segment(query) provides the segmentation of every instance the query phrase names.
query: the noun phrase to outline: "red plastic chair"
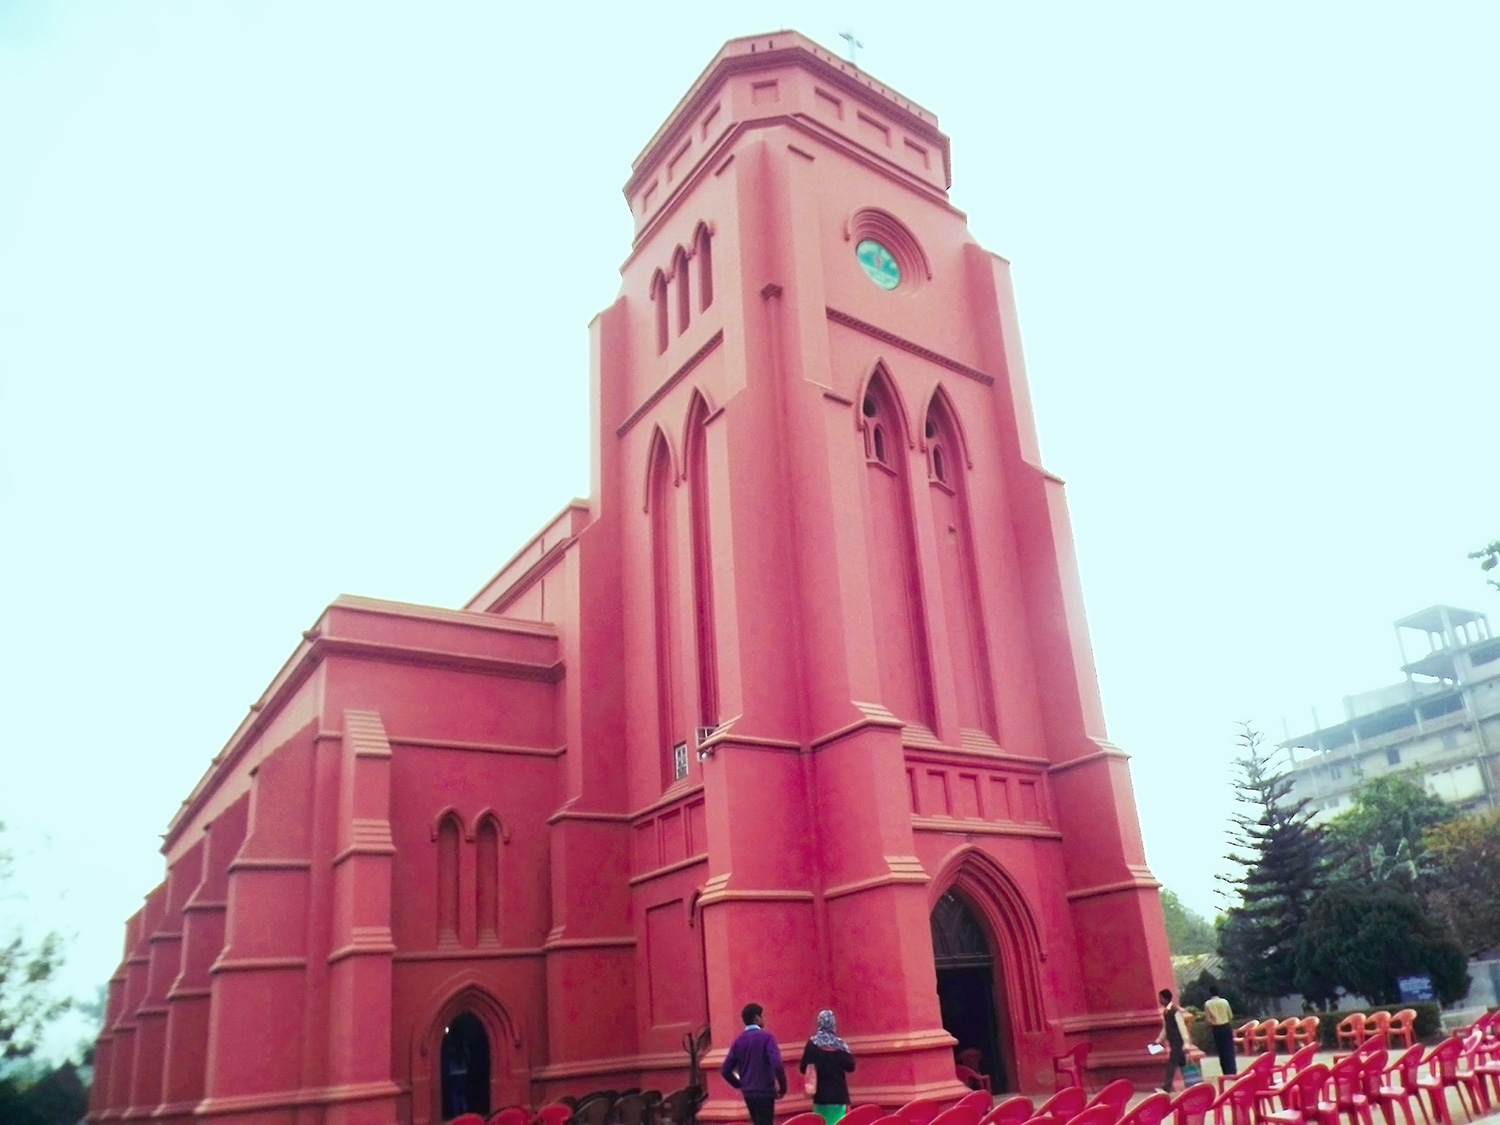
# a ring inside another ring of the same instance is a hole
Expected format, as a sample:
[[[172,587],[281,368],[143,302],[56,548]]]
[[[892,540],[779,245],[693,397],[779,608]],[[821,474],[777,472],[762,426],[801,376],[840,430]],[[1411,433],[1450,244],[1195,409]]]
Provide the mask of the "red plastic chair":
[[[1365,1056],[1355,1054],[1338,1061],[1329,1071],[1327,1089],[1333,1098],[1320,1100],[1316,1111],[1323,1125],[1335,1125],[1340,1115],[1347,1115],[1352,1125],[1359,1121],[1366,1125],[1373,1125],[1370,1109],[1370,1101],[1364,1090],[1363,1074],[1366,1064]]]
[[[1493,1046],[1481,1032],[1471,1034],[1463,1040],[1464,1049],[1460,1056],[1457,1073],[1462,1089],[1466,1089],[1477,1114],[1487,1115],[1490,1111],[1490,1101],[1485,1074],[1479,1069],[1491,1055]]]
[[[942,1110],[942,1103],[934,1099],[916,1099],[896,1110],[894,1116],[900,1117],[911,1125],[929,1125],[938,1115]]]
[[[1414,1118],[1411,1108],[1411,1100],[1415,1095],[1421,1108],[1420,1094],[1416,1081],[1421,1065],[1423,1047],[1417,1043],[1390,1061],[1373,1084],[1367,1082],[1367,1092],[1371,1098],[1381,1109],[1386,1125],[1395,1125],[1394,1106],[1399,1103],[1405,1116],[1408,1125],[1415,1125]],[[1426,1109],[1422,1107],[1423,1115],[1426,1120]]]
[[[1076,1045],[1061,1055],[1054,1057],[1054,1090],[1061,1090],[1068,1086],[1085,1087],[1084,1074],[1087,1057],[1092,1048],[1092,1043],[1084,1042]]]
[[[1085,1107],[1085,1111],[1101,1105],[1112,1107],[1114,1115],[1111,1124],[1123,1115],[1126,1105],[1135,1091],[1134,1083],[1130,1079],[1120,1078],[1107,1083],[1102,1089],[1091,1098]]]
[[[1417,1080],[1418,1088],[1428,1094],[1432,1111],[1432,1118],[1444,1125],[1453,1125],[1447,1104],[1447,1088],[1460,1086],[1457,1063],[1464,1048],[1464,1042],[1456,1038],[1451,1038],[1434,1046],[1423,1059]]]
[[[1341,1048],[1345,1046],[1357,1046],[1361,1044],[1365,1037],[1366,1022],[1364,1013],[1358,1012],[1352,1012],[1339,1023],[1336,1029],[1336,1047]]]
[[[1036,1114],[1035,1108],[1030,1098],[1024,1095],[1016,1095],[1003,1100],[981,1119],[980,1125],[1021,1125]],[[841,1120],[840,1125],[847,1119],[847,1114],[845,1119]]]
[[[991,1088],[990,1079],[985,1075],[962,1063],[955,1063],[955,1077],[976,1093],[982,1093],[986,1095],[986,1109],[993,1098],[989,1096]]]
[[[1101,1104],[1087,1108],[1067,1121],[1067,1125],[1115,1125],[1118,1115],[1113,1106],[1109,1104]]]
[[[1279,1101],[1282,1109],[1289,1109],[1293,1106],[1286,1098],[1293,1082],[1302,1071],[1312,1064],[1317,1048],[1315,1044],[1298,1049],[1281,1065],[1268,1068],[1266,1080],[1257,1091],[1256,1100],[1258,1111],[1263,1115]]]
[[[488,1118],[486,1125],[529,1125],[532,1116],[530,1110],[517,1104],[497,1111]]]
[[[1037,1109],[1035,1116],[1050,1115],[1060,1117],[1065,1122],[1078,1114],[1085,1108],[1087,1097],[1081,1086],[1067,1086],[1055,1093]]]
[[[976,1090],[960,1099],[952,1108],[955,1109],[967,1107],[974,1110],[977,1117],[981,1117],[989,1112],[992,1107],[993,1099],[988,1090],[988,1084],[982,1089]]]
[[[1488,1095],[1487,1083],[1493,1084],[1495,1101],[1500,1101],[1500,1039],[1480,1039],[1482,1056],[1477,1056],[1472,1069],[1478,1078],[1480,1088]]]
[[[467,1112],[450,1119],[446,1125],[485,1125],[485,1118],[480,1114],[472,1112]]]
[[[1221,1094],[1231,1084],[1241,1080],[1252,1073],[1260,1076],[1260,1086],[1263,1087],[1271,1082],[1273,1073],[1276,1068],[1274,1054],[1262,1054],[1255,1057],[1244,1070],[1232,1075],[1221,1075],[1216,1079],[1217,1092]]]
[[[1276,1049],[1276,1032],[1280,1021],[1273,1018],[1260,1021],[1253,1033],[1253,1039],[1257,1049],[1274,1054]]]
[[[1294,1039],[1301,1021],[1300,1017],[1289,1017],[1278,1022],[1272,1033],[1272,1039],[1285,1053],[1290,1053],[1296,1049]]]
[[[782,1125],[825,1125],[822,1115],[814,1111],[809,1111],[796,1114],[786,1120]]]
[[[1398,1037],[1404,1047],[1409,1048],[1414,1044],[1414,1026],[1417,1013],[1415,1009],[1408,1008],[1396,1012],[1391,1018],[1389,1029],[1389,1035],[1392,1046]]]
[[[533,1125],[564,1125],[571,1117],[573,1113],[573,1107],[564,1103],[559,1102],[546,1105],[540,1108],[533,1119]]]
[[[866,1103],[849,1109],[840,1121],[840,1125],[872,1125],[881,1118],[886,1116],[884,1108],[876,1104]]]
[[[1371,1012],[1366,1018],[1365,1025],[1365,1040],[1376,1039],[1380,1048],[1387,1048],[1391,1023],[1391,1014],[1386,1011]]]
[[[1155,1091],[1121,1118],[1119,1125],[1160,1125],[1171,1111],[1171,1096],[1163,1092]]]
[[[1251,1019],[1240,1025],[1233,1033],[1233,1038],[1237,1046],[1239,1053],[1247,1056],[1254,1053],[1254,1033],[1260,1021]]]
[[[906,1118],[902,1117],[897,1114],[892,1114],[875,1119],[877,1120],[872,1125],[909,1125]]]
[[[978,1125],[980,1114],[978,1110],[971,1106],[957,1105],[933,1117],[931,1125]]]
[[[1361,1088],[1372,1107],[1378,1104],[1377,1092],[1382,1082],[1382,1077],[1388,1066],[1388,1052],[1383,1047],[1369,1052],[1362,1053]]]
[[[1209,1108],[1217,1125],[1224,1125],[1226,1118],[1224,1110],[1228,1110],[1227,1125],[1254,1125],[1256,1096],[1263,1080],[1263,1072],[1252,1070],[1240,1076],[1218,1095]]]
[[[1316,1016],[1309,1016],[1300,1020],[1298,1029],[1294,1038],[1295,1047],[1315,1046],[1318,1044],[1318,1030],[1321,1020]]]
[[[1028,1119],[1023,1125],[1066,1125],[1066,1119],[1059,1116],[1048,1114],[1042,1114]]]
[[[1209,1110],[1215,1100],[1215,1092],[1213,1087],[1205,1083],[1187,1088],[1172,1101],[1169,1108],[1173,1121],[1173,1125],[1203,1125]]]
[[[1322,1091],[1328,1079],[1328,1068],[1321,1064],[1310,1064],[1302,1069],[1286,1083],[1281,1093],[1284,1108],[1278,1111],[1263,1111],[1260,1116],[1261,1125],[1302,1125],[1309,1121],[1315,1121]]]

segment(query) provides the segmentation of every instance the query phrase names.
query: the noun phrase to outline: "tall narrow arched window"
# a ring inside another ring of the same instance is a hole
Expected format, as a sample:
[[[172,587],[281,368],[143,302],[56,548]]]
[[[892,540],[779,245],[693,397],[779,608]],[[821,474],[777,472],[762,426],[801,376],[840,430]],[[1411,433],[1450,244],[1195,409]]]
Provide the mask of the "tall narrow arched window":
[[[712,305],[714,294],[714,282],[712,262],[712,244],[711,235],[707,225],[700,225],[697,232],[695,247],[695,252],[698,264],[699,283],[700,311],[708,309]]]
[[[499,852],[500,836],[496,819],[487,815],[481,821],[476,831],[476,916],[479,941],[497,941],[499,932],[500,882],[500,857]]]
[[[459,903],[461,827],[456,814],[448,813],[442,819],[437,830],[437,895],[436,911],[438,926],[438,940],[440,944],[455,943],[459,940]]]
[[[933,724],[933,711],[926,625],[916,563],[916,547],[907,466],[905,426],[892,388],[884,371],[877,371],[870,381],[859,411],[867,469],[866,531],[871,601],[883,704],[907,723]]]
[[[685,448],[690,509],[695,641],[698,696],[698,721],[700,726],[718,726],[719,711],[712,583],[712,559],[707,444],[708,406],[701,395],[695,395],[688,417]]]
[[[677,333],[681,334],[686,331],[690,321],[691,311],[691,300],[688,256],[680,246],[674,255],[672,284],[676,291],[677,321]]]
[[[964,459],[956,416],[942,391],[935,394],[928,407],[925,429],[927,438],[932,519],[938,552],[941,607],[947,625],[960,727],[984,731],[997,739],[999,734],[978,577]]]
[[[652,582],[658,734],[663,786],[669,785],[685,772],[674,749],[677,742],[684,741],[675,706],[676,685],[680,684],[681,646],[676,635],[678,588],[676,569],[677,536],[674,483],[670,447],[659,430],[651,446],[648,497],[652,566]]]
[[[666,276],[658,270],[652,280],[650,293],[654,307],[657,354],[666,352],[669,340],[669,314]]]

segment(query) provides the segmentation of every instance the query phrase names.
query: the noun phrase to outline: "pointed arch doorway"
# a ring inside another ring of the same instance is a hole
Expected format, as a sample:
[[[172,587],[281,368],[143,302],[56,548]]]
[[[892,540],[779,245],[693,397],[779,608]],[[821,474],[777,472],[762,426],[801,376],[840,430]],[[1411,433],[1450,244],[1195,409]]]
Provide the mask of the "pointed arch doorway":
[[[978,1065],[972,1068],[990,1077],[994,1093],[1016,1089],[1013,1052],[1008,1048],[1009,1028],[1005,1026],[1004,998],[999,989],[993,945],[978,914],[959,891],[950,889],[939,897],[930,917],[941,1019],[944,1029],[957,1040],[956,1055],[961,1058],[968,1052],[978,1052]]]
[[[479,1019],[471,1011],[465,1010],[455,1016],[445,1028],[440,1048],[442,1117],[445,1121],[465,1113],[476,1113],[488,1117],[490,1110],[490,1048],[488,1035]]]

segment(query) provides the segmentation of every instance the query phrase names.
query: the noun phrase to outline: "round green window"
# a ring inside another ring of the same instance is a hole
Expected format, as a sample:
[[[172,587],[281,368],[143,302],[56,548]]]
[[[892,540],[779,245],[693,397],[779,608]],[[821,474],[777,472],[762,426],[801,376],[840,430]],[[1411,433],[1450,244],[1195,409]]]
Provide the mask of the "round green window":
[[[863,239],[856,245],[856,256],[861,266],[869,278],[882,289],[894,290],[901,283],[901,272],[898,262],[888,249],[879,242],[872,239]]]

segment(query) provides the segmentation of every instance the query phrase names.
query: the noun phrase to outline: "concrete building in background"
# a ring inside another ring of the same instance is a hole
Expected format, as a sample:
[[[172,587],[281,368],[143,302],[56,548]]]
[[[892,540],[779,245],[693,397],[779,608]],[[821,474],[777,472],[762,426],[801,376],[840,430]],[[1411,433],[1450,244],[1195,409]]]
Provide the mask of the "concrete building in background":
[[[684,1036],[709,1028],[707,1120],[741,1120],[745,1105],[716,1073],[746,1001],[758,1001],[793,1059],[821,1007],[833,1007],[860,1063],[850,1085],[858,1103],[958,1096],[954,1051],[973,1049],[998,1090],[1049,1089],[1056,1053],[1089,1040],[1090,1085],[1121,1074],[1160,1075],[1144,1046],[1157,1034],[1156,990],[1173,984],[1157,884],[1147,869],[1125,754],[1106,740],[1061,483],[1039,461],[1007,263],[976,244],[949,198],[949,144],[933,114],[809,40],[787,31],[727,43],[649,142],[624,189],[635,227],[618,299],[592,322],[592,496],[569,505],[458,610],[343,597],[322,612],[182,806],[164,837],[165,878],[131,920],[98,1046],[92,1120],[285,1125],[424,1123],[597,1089],[685,1085]],[[331,417],[322,431],[347,437],[351,456],[387,455]],[[547,486],[542,464],[533,480],[492,483],[497,506],[512,488]],[[497,441],[518,419],[493,401]],[[779,1112],[809,1107],[797,1082]]]
[[[1318,821],[1348,810],[1358,787],[1365,779],[1391,772],[1418,772],[1427,791],[1466,810],[1500,805],[1500,639],[1492,634],[1486,614],[1448,606],[1434,606],[1393,623],[1405,678],[1397,684],[1345,697],[1343,721],[1282,742],[1292,758],[1293,798],[1307,798]]]

